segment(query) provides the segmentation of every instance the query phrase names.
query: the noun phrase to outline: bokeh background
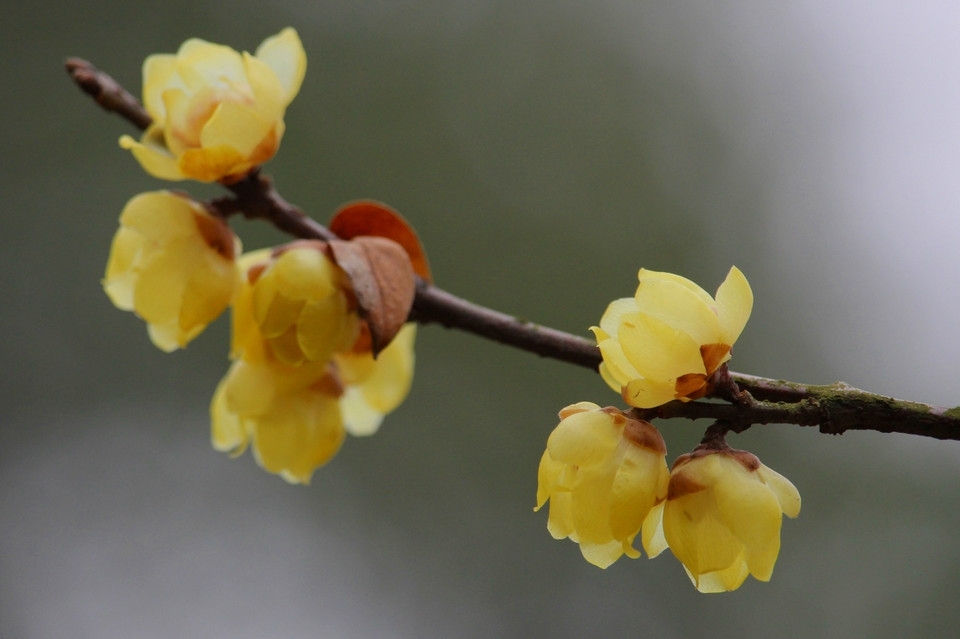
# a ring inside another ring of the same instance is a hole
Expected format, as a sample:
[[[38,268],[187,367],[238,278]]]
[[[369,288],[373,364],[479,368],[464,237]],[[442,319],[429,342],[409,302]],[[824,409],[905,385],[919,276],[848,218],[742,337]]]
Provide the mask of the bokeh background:
[[[222,319],[185,351],[165,356],[150,345],[140,321],[111,307],[99,284],[118,214],[131,195],[165,185],[145,175],[116,142],[131,126],[99,109],[66,79],[63,57],[85,56],[139,94],[141,60],[195,36],[249,50],[288,24],[298,29],[309,57],[308,78],[290,110],[281,153],[267,166],[283,194],[322,220],[351,198],[379,198],[400,209],[419,229],[440,285],[474,301],[583,335],[612,299],[632,293],[639,266],[683,273],[712,291],[733,263],[748,275],[757,297],[754,315],[735,351],[735,370],[821,384],[839,379],[881,393],[942,405],[960,404],[957,245],[960,198],[960,9],[945,0],[822,0],[722,2],[421,0],[85,2],[3,2],[0,29],[0,257],[0,638],[334,637],[954,637],[960,632],[960,444],[865,432],[833,437],[793,426],[758,427],[731,440],[792,479],[805,498],[801,517],[784,523],[782,552],[771,584],[750,580],[735,594],[697,594],[672,556],[619,562],[604,572],[584,562],[574,544],[548,537],[545,512],[532,513],[538,459],[561,406],[578,401],[616,402],[597,375],[437,327],[420,329],[415,389],[374,438],[352,439],[306,489],[260,471],[249,454],[233,460],[209,447],[207,401],[226,368],[227,326]],[[703,424],[661,423],[673,457],[697,444]],[[260,224],[236,223],[248,249],[279,242],[282,237]],[[217,188],[180,184],[199,198],[220,194]]]

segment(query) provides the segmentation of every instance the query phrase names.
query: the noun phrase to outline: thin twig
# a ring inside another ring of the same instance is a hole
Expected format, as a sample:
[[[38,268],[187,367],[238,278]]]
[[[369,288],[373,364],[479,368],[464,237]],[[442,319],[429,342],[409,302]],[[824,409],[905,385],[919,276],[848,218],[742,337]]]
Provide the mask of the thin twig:
[[[869,430],[888,433],[903,433],[948,440],[960,440],[960,407],[948,409],[876,395],[839,382],[831,385],[814,386],[730,372],[723,368],[713,395],[728,401],[671,402],[653,409],[632,409],[642,419],[662,418],[711,419],[723,421],[728,429],[737,433],[753,425],[780,423],[819,427],[822,433],[839,434],[851,430]],[[597,346],[587,339],[517,318],[467,301],[419,279],[409,320],[425,324],[432,323],[462,330],[543,356],[597,371],[602,360]],[[241,214],[247,217],[267,220],[281,230],[297,238],[331,240],[335,235],[279,195],[270,179],[255,169],[242,180],[225,185],[234,195],[210,201],[209,206],[223,216]],[[104,109],[117,113],[143,131],[153,122],[141,104],[112,78],[81,58],[70,58],[65,63],[71,78]]]

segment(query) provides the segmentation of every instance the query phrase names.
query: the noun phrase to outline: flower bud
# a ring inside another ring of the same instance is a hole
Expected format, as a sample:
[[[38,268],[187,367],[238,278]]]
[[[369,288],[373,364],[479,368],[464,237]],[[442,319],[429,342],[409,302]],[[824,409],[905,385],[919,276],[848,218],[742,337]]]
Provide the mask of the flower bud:
[[[640,553],[631,546],[648,512],[666,493],[669,474],[665,461],[665,443],[656,428],[648,422],[634,419],[612,407],[602,408],[590,402],[581,402],[567,407],[560,412],[561,422],[548,438],[547,447],[541,459],[538,476],[537,510],[550,500],[548,530],[555,539],[569,538],[579,544],[583,556],[592,564],[606,568],[624,554],[635,559]]]
[[[770,579],[779,552],[782,513],[794,519],[799,513],[801,501],[798,491],[789,480],[762,464],[757,457],[745,451],[697,448],[694,452],[677,458],[671,471],[667,499],[653,508],[643,525],[642,546],[652,558],[668,547],[683,564],[690,579],[700,592],[723,592],[737,589],[750,573],[761,582]]]

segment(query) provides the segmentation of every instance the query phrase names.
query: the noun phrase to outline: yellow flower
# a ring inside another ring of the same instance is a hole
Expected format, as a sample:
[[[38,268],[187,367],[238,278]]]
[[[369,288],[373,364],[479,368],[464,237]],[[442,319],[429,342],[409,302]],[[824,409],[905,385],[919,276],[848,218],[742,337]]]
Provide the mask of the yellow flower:
[[[336,352],[348,350],[355,344],[360,333],[360,320],[348,295],[350,284],[348,277],[326,254],[321,242],[296,242],[279,250],[256,271],[256,278],[252,285],[252,318],[258,330],[240,329],[240,335],[254,335],[257,340],[263,338],[273,355],[281,362],[294,365],[307,361],[327,361]],[[247,321],[242,314],[239,319]]]
[[[215,392],[211,406],[212,440],[215,449],[240,456],[251,442],[256,460],[267,471],[281,475],[287,482],[308,484],[315,469],[329,461],[338,451],[346,435],[340,408],[341,388],[334,371],[326,362],[291,366],[275,362],[249,362],[241,359],[235,361]]]
[[[269,160],[276,152],[285,128],[283,117],[286,108],[299,91],[306,70],[306,57],[295,29],[288,28],[262,42],[254,56],[198,39],[186,40],[176,54],[157,54],[148,57],[144,63],[143,104],[154,121],[138,142],[129,136],[120,138],[120,146],[130,150],[146,171],[156,177],[170,180],[193,179],[205,182],[220,180],[233,181],[241,178],[253,167]]]
[[[739,269],[733,266],[717,291],[716,300],[690,280],[673,274],[640,269],[639,274],[640,283],[634,297],[616,300],[610,304],[597,327],[592,327],[603,358],[600,373],[609,386],[620,393],[629,405],[641,408],[652,408],[676,399],[685,401],[703,396],[708,390],[709,379],[720,366],[730,359],[731,348],[739,336],[751,313],[753,297],[749,284]]]
[[[585,560],[604,569],[625,554],[633,559],[640,555],[632,543],[650,509],[666,496],[669,473],[665,461],[666,448],[661,436],[654,426],[645,421],[633,419],[613,407],[602,408],[590,402],[582,402],[567,407],[560,412],[560,423],[550,436],[538,472],[537,511],[550,499],[548,530],[555,539],[569,538],[578,543]]]
[[[340,448],[346,435],[363,436],[375,433],[385,415],[395,409],[409,392],[413,376],[415,324],[407,324],[375,360],[371,354],[369,336],[365,330],[357,329],[350,343],[337,342],[336,351],[328,345],[316,347],[328,353],[325,359],[300,358],[293,364],[281,358],[285,351],[272,348],[256,321],[256,287],[285,256],[303,249],[302,245],[273,257],[268,249],[242,256],[240,263],[245,277],[233,307],[233,356],[236,360],[218,387],[211,404],[212,444],[218,450],[239,455],[251,444],[259,465],[291,482],[307,484],[315,470],[330,460]],[[337,306],[326,308],[326,319],[339,327],[344,321],[331,309],[338,308],[343,316],[353,312]],[[314,327],[318,336],[343,335],[340,331],[320,325]],[[308,254],[324,256],[312,247],[306,246]],[[296,275],[298,262],[289,267]],[[278,271],[288,277],[287,266]]]
[[[139,194],[128,202],[120,216],[120,228],[114,237],[103,284],[106,293],[117,308],[135,312],[147,322],[149,335],[155,345],[167,352],[183,347],[229,306],[240,280],[234,256],[240,251],[240,243],[224,220],[209,213],[197,202],[167,191]]]
[[[677,459],[671,473],[667,500],[653,508],[643,525],[642,546],[652,558],[668,547],[683,564],[688,575],[700,592],[722,592],[738,589],[749,573],[762,582],[770,579],[779,552],[782,513],[792,518],[799,514],[801,501],[798,491],[789,480],[765,466],[752,454],[731,449],[715,450],[698,449]]]

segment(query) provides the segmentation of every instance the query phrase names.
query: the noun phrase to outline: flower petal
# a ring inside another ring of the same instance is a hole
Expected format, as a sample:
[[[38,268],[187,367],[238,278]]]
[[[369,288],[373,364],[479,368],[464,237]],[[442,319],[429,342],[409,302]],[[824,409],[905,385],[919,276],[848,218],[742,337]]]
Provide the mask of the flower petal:
[[[284,91],[285,104],[289,104],[298,93],[306,71],[306,55],[296,31],[289,27],[284,29],[278,34],[264,40],[256,51],[256,57],[266,63],[277,76]]]
[[[732,346],[736,342],[752,312],[753,298],[751,287],[740,270],[734,266],[718,289],[716,295],[717,310],[721,342]]]

